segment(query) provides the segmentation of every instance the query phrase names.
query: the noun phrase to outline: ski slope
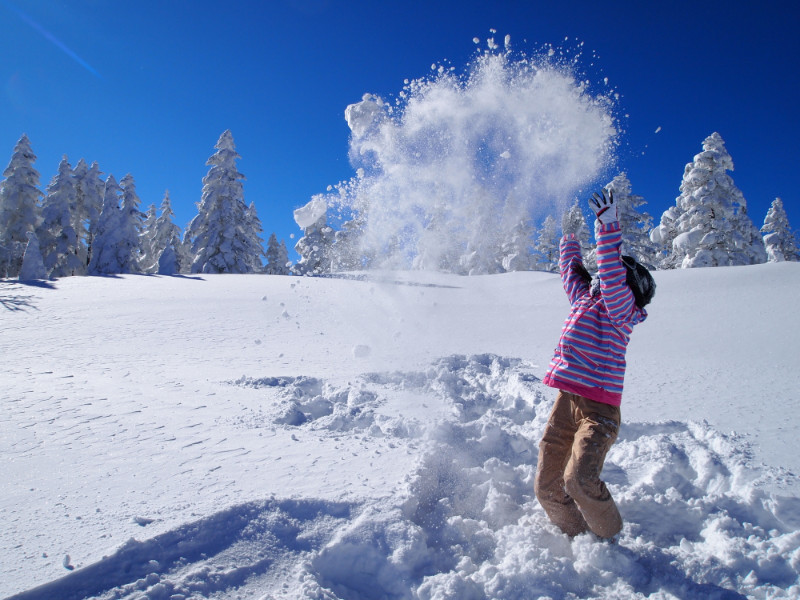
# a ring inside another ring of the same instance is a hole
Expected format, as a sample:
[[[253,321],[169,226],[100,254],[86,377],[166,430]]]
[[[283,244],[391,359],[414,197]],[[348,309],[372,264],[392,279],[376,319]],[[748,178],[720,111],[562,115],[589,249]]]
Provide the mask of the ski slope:
[[[600,544],[586,534],[570,540],[550,525],[532,493],[537,447],[555,392],[540,383],[569,307],[557,276],[540,272],[467,277],[419,272],[352,274],[329,278],[226,276],[68,278],[40,285],[0,282],[0,347],[3,359],[0,426],[0,598],[255,599],[710,598],[796,598],[800,593],[800,458],[793,445],[800,432],[794,410],[799,389],[800,322],[794,310],[800,287],[800,264],[784,263],[655,273],[658,289],[648,320],[633,332],[620,435],[603,471],[626,522],[619,545]]]

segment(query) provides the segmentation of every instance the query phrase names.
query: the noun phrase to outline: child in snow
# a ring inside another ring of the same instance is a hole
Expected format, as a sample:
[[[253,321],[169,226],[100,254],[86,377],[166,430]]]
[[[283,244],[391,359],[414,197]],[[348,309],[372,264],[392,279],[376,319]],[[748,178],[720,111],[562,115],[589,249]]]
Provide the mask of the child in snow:
[[[573,233],[566,232],[560,243],[560,271],[563,284],[572,307],[543,383],[560,390],[541,441],[535,483],[536,496],[551,520],[571,537],[589,531],[601,538],[613,538],[622,529],[622,520],[615,503],[600,475],[606,454],[616,440],[620,424],[620,408],[626,362],[626,348],[634,326],[647,318],[644,306],[650,301],[656,286],[647,270],[630,257],[620,255],[621,233],[612,192],[595,193],[589,202],[596,215],[596,227],[598,275],[594,283],[582,263],[580,246]]]

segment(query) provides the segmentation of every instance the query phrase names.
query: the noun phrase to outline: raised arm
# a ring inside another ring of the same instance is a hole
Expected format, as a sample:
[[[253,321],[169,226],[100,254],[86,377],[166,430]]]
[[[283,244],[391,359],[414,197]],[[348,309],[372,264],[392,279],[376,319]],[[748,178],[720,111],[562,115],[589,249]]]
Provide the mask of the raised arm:
[[[560,253],[559,266],[562,282],[570,303],[572,306],[582,296],[589,292],[590,285],[578,271],[575,266],[583,268],[583,264],[580,246],[575,234],[571,233],[563,236],[560,243]]]
[[[589,201],[589,205],[595,213],[600,226],[596,229],[598,274],[603,299],[611,322],[618,328],[637,323],[645,318],[646,313],[636,306],[634,296],[627,283],[627,273],[621,259],[621,251],[622,235],[612,190],[607,195],[604,189],[602,195],[595,193]]]

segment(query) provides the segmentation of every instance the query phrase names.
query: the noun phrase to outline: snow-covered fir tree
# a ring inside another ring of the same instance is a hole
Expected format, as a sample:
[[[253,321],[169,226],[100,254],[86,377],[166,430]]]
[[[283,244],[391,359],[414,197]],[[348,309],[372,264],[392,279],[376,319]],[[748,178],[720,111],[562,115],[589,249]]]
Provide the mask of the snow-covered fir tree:
[[[120,227],[117,251],[120,268],[119,272],[124,274],[135,273],[141,273],[140,261],[141,251],[141,235],[144,228],[145,215],[139,210],[140,200],[136,191],[134,177],[128,173],[120,182],[120,187],[122,191],[122,197]]]
[[[83,238],[82,249],[85,253],[84,259],[86,266],[91,259],[92,245],[103,204],[103,195],[106,183],[101,179],[102,174],[96,161],[87,167],[84,159],[80,159],[73,172],[76,194],[76,212],[75,217],[76,229]]]
[[[776,198],[772,203],[765,218],[761,231],[769,262],[796,261],[800,260],[798,252],[797,235],[792,229],[781,198]]]
[[[632,193],[632,187],[626,173],[620,173],[605,188],[612,191],[617,210],[622,236],[621,250],[623,254],[632,256],[639,262],[650,267],[654,267],[657,259],[657,248],[655,243],[650,239],[649,234],[652,228],[652,217],[646,212],[641,212],[637,209],[647,203],[643,197]]]
[[[304,236],[295,244],[295,250],[301,258],[293,267],[293,272],[299,275],[306,275],[315,276],[330,273],[331,269],[330,251],[335,238],[335,234],[332,228],[327,225],[324,215],[319,221],[304,229]]]
[[[40,175],[33,165],[36,159],[27,136],[23,134],[15,146],[11,159],[3,174],[5,179],[0,186],[0,277],[18,277],[21,268],[24,253],[28,243],[28,233],[36,231],[40,217],[40,208],[39,203],[42,193],[38,188]]]
[[[562,216],[562,235],[575,234],[580,244],[586,268],[591,271],[596,270],[596,263],[595,248],[591,241],[591,234],[582,210],[578,200],[576,198],[573,204]]]
[[[278,275],[290,275],[290,269],[288,251],[284,242],[278,242],[276,235],[273,232],[268,239],[266,255],[267,261],[264,270],[265,274]]]
[[[527,271],[532,269],[534,263],[531,248],[533,233],[531,220],[526,216],[519,218],[507,237],[501,242],[502,264],[502,268],[505,272],[520,271]]]
[[[78,242],[79,258],[83,264],[81,275],[85,275],[88,264],[88,223],[89,221],[85,204],[85,192],[83,188],[82,181],[88,173],[89,168],[84,158],[80,158],[72,172],[73,185],[75,192],[75,200],[71,211],[72,225],[78,237]]]
[[[206,161],[211,168],[203,180],[202,196],[198,206],[198,214],[188,225],[186,234],[192,245],[193,262],[190,272],[197,273],[252,273],[261,270],[263,251],[263,241],[259,236],[261,229],[254,206],[248,207],[244,202],[243,184],[244,176],[236,168],[236,160],[241,157],[236,151],[231,130],[226,130],[220,137],[215,147],[217,151]]]
[[[729,265],[748,265],[766,263],[768,258],[762,237],[759,230],[749,217],[745,199],[742,195],[736,205],[733,220],[733,230],[732,235],[734,247],[730,254]]]
[[[34,232],[28,232],[27,236],[29,240],[25,250],[19,275],[20,281],[40,280],[47,279],[47,273],[40,250],[38,239]]]
[[[262,237],[263,231],[263,226],[258,216],[256,207],[254,202],[251,202],[246,213],[247,218],[243,228],[243,238],[247,245],[248,250],[244,255],[250,258],[250,272],[255,273],[259,273],[263,272],[265,252],[264,247],[264,241]]]
[[[173,222],[174,213],[172,209],[169,191],[166,191],[160,207],[160,213],[154,220],[144,237],[148,239],[149,251],[149,261],[147,265],[147,272],[163,275],[172,275],[188,271],[191,264],[187,262],[182,250],[183,246],[180,227]]]
[[[287,275],[291,274],[292,270],[292,264],[289,258],[289,254],[288,249],[284,240],[282,239],[280,242],[279,260],[282,260],[285,256],[286,260],[285,266],[287,270]]]
[[[659,269],[672,269],[680,267],[678,262],[681,257],[673,251],[673,243],[678,234],[678,230],[677,223],[682,214],[677,205],[673,205],[663,212],[661,216],[659,225],[652,229],[650,233],[650,238],[654,245],[656,251],[655,260],[655,267]]]
[[[155,229],[155,225],[157,217],[157,210],[154,204],[151,204],[145,213],[142,232],[140,238],[140,256],[139,258],[140,268],[143,273],[155,273],[157,264],[157,255],[161,253],[155,249],[154,245]]]
[[[552,215],[548,215],[543,222],[542,226],[539,230],[536,238],[534,264],[536,270],[551,272],[558,272],[559,266],[559,238],[557,222]]]
[[[90,168],[82,157],[76,165],[72,174],[76,197],[72,214],[72,222],[79,239],[79,255],[84,264],[83,274],[85,274],[88,264],[91,245],[91,238],[102,208],[102,198],[104,183],[100,178],[100,172],[96,162]]]
[[[113,175],[109,175],[106,180],[104,189],[103,204],[96,228],[88,271],[90,275],[116,274],[121,272],[121,267],[117,253],[117,247],[120,237],[122,217],[120,206],[120,197],[121,189]]]
[[[190,273],[192,265],[194,261],[194,255],[192,249],[192,241],[184,229],[183,238],[181,244],[177,249],[178,250],[179,260],[181,268],[181,273]]]
[[[86,274],[85,253],[82,249],[81,237],[75,226],[81,227],[79,221],[75,216],[77,209],[77,196],[74,183],[73,171],[65,155],[59,164],[58,171],[47,188],[42,207],[42,220],[37,230],[37,237],[45,268],[51,278]]]
[[[761,261],[762,254],[752,238],[745,225],[747,220],[746,205],[743,195],[727,172],[733,170],[733,162],[719,133],[715,132],[703,141],[703,151],[695,156],[693,162],[686,165],[676,205],[663,213],[660,225],[651,231],[651,240],[660,245],[665,253],[660,266],[664,268],[680,267],[684,268],[738,264],[750,264]]]
[[[304,230],[304,235],[295,246],[295,250],[301,258],[293,267],[293,272],[298,275],[315,276],[330,273],[331,269],[331,249],[335,239],[335,235],[333,229],[327,225],[327,207],[324,198],[318,195],[303,207],[294,211],[295,222]]]

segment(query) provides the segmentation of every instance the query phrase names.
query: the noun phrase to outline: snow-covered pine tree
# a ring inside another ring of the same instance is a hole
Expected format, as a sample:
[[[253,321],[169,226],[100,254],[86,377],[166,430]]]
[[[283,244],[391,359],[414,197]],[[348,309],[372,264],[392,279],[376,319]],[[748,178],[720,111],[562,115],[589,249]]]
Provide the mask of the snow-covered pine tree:
[[[177,248],[178,252],[180,268],[180,273],[190,273],[193,262],[195,257],[192,250],[192,242],[185,229],[184,232],[180,247]]]
[[[246,242],[248,250],[245,255],[250,259],[249,273],[262,273],[264,268],[263,258],[265,257],[264,242],[262,236],[263,230],[263,226],[257,212],[254,202],[251,202],[246,213],[247,218],[243,232],[243,238]]]
[[[24,281],[47,279],[47,273],[40,250],[38,239],[34,232],[28,232],[27,236],[29,240],[25,250],[19,275],[19,280]]]
[[[104,184],[100,178],[99,168],[95,162],[90,169],[85,160],[81,157],[73,170],[72,175],[75,192],[75,200],[74,207],[71,211],[72,215],[72,225],[78,236],[79,257],[83,264],[83,270],[80,274],[85,274],[88,266],[91,243],[91,238],[102,208],[102,196]]]
[[[693,162],[686,165],[677,203],[662,215],[661,224],[652,231],[651,239],[659,245],[671,244],[665,249],[667,254],[662,262],[663,267],[679,266],[683,268],[741,264],[744,257],[755,262],[758,250],[745,247],[750,240],[741,234],[743,221],[746,216],[746,203],[742,194],[726,171],[733,171],[733,162],[719,133],[715,132],[703,141],[703,151],[695,156]]]
[[[117,246],[117,253],[121,274],[142,273],[139,262],[141,255],[141,235],[143,230],[145,215],[139,210],[140,200],[136,191],[134,177],[128,173],[120,182],[120,187],[122,191],[122,200],[120,218],[120,233]]]
[[[650,233],[650,238],[654,245],[656,252],[655,267],[659,269],[675,269],[681,265],[676,263],[678,257],[673,251],[673,243],[675,238],[678,234],[677,223],[682,213],[676,204],[668,208],[661,216],[659,225],[652,229]]]
[[[139,261],[141,272],[151,274],[157,272],[158,256],[160,253],[161,249],[156,250],[154,243],[154,239],[156,234],[155,227],[157,216],[157,211],[155,205],[151,204],[145,213],[142,232],[140,236],[140,256]]]
[[[82,158],[74,169],[73,174],[75,181],[77,211],[76,216],[81,225],[80,229],[76,229],[83,237],[83,243],[85,254],[84,259],[87,266],[91,258],[93,240],[103,205],[103,198],[105,183],[101,177],[102,175],[97,162],[93,162],[89,168],[85,162]]]
[[[36,159],[27,136],[23,134],[16,144],[10,161],[3,173],[5,179],[0,186],[0,277],[17,277],[20,271],[24,253],[28,243],[28,233],[36,230],[40,217],[39,201],[43,194],[38,188],[40,175],[33,165]]]
[[[565,235],[574,233],[580,244],[586,268],[590,271],[594,271],[596,268],[595,248],[591,241],[591,234],[578,200],[576,198],[573,204],[562,216],[562,233]]]
[[[77,208],[77,196],[74,184],[73,171],[65,155],[59,164],[58,171],[47,188],[42,208],[42,220],[37,230],[37,236],[45,267],[50,278],[54,278],[85,274],[85,254],[82,249],[80,234],[74,227],[79,221],[75,215]]]
[[[225,130],[214,147],[218,150],[206,161],[211,168],[203,180],[202,196],[198,206],[198,213],[187,226],[186,235],[192,244],[193,263],[190,271],[194,273],[251,273],[258,270],[263,252],[256,230],[260,230],[260,222],[256,225],[253,220],[255,209],[248,208],[243,201],[243,175],[237,170],[236,161],[240,156],[236,151],[231,130]]]
[[[548,272],[558,272],[559,266],[559,239],[556,220],[552,215],[548,215],[543,222],[541,227],[537,235],[535,246],[535,269]]]
[[[761,231],[769,262],[796,261],[800,260],[798,252],[797,237],[791,226],[781,198],[776,198],[772,203],[765,218]]]
[[[734,247],[730,254],[730,265],[748,265],[766,263],[768,258],[762,237],[758,229],[749,217],[745,199],[743,195],[736,204],[733,219],[733,230],[732,234]]]
[[[524,216],[517,220],[508,237],[501,243],[502,263],[503,270],[507,272],[518,271],[527,271],[533,269],[533,257],[531,251],[533,232],[530,218]]]
[[[148,265],[148,272],[157,273],[161,275],[172,275],[188,271],[191,263],[187,263],[182,251],[183,245],[181,238],[181,229],[173,221],[174,213],[172,209],[169,191],[166,191],[160,207],[160,213],[154,221],[149,237],[152,264]]]
[[[284,240],[280,240],[280,247],[279,260],[283,260],[285,257],[285,267],[287,271],[286,274],[288,275],[292,273],[292,268],[293,266],[289,257],[288,249]]]
[[[88,268],[88,274],[95,275],[116,274],[121,272],[121,268],[117,254],[117,246],[119,241],[122,218],[120,206],[120,197],[121,189],[113,175],[109,175],[106,180],[104,190],[102,211],[99,216],[93,241],[91,258]]]
[[[327,225],[327,205],[322,195],[317,195],[303,207],[294,211],[295,222],[304,230],[304,237],[299,240],[294,247],[301,259],[293,266],[293,272],[298,275],[317,276],[331,272],[331,248],[335,238],[334,230]]]
[[[647,212],[639,212],[638,208],[647,203],[643,197],[632,193],[632,185],[624,172],[618,175],[606,185],[606,189],[613,191],[614,200],[617,207],[619,221],[622,234],[622,241],[621,250],[623,254],[632,256],[639,262],[651,268],[655,266],[657,255],[656,244],[650,239],[649,234],[652,227],[652,218]]]
[[[277,275],[290,275],[288,251],[282,240],[279,244],[275,233],[272,233],[268,239],[266,255],[267,262],[264,271],[266,274]]]

